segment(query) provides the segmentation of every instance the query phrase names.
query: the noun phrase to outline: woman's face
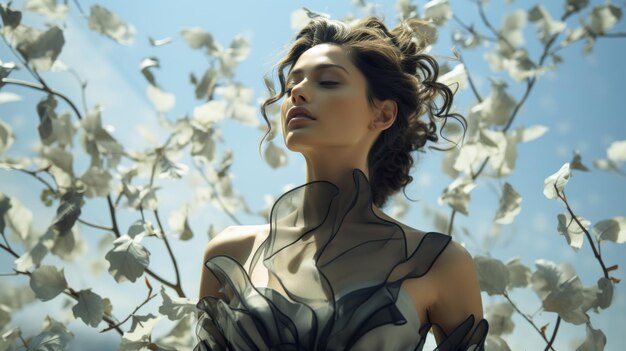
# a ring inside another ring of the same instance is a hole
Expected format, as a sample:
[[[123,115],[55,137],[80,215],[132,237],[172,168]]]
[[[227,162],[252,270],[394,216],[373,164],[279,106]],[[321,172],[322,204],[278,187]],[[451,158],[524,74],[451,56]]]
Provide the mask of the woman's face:
[[[287,94],[281,105],[281,123],[286,146],[293,151],[330,151],[324,148],[346,148],[355,147],[354,151],[362,149],[367,151],[379,133],[368,128],[374,116],[374,110],[369,106],[366,95],[366,79],[356,66],[354,66],[344,49],[339,46],[331,44],[319,44],[305,51],[291,68],[286,81]],[[315,119],[291,125],[287,124],[287,112],[294,106],[306,108]]]

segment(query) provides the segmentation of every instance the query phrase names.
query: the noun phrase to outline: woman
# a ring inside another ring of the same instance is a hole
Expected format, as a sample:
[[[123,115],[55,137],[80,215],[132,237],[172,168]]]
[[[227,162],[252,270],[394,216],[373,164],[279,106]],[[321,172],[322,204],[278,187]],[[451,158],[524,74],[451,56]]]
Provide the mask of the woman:
[[[443,233],[418,231],[391,218],[380,210],[390,196],[412,180],[409,171],[413,163],[410,151],[421,151],[427,140],[437,141],[435,118],[464,117],[449,113],[453,95],[449,87],[436,82],[439,67],[433,58],[421,52],[428,43],[419,38],[421,23],[414,20],[403,22],[390,32],[376,17],[368,17],[353,25],[317,18],[300,31],[286,56],[277,64],[281,90],[265,101],[261,110],[267,122],[266,107],[286,96],[281,105],[281,121],[285,145],[305,157],[307,169],[306,183],[284,194],[273,204],[268,225],[229,227],[213,239],[206,247],[200,292],[197,350],[422,350],[428,331],[432,328],[439,350],[483,349],[489,323],[483,317],[480,291],[472,258],[464,248]],[[442,96],[445,104],[438,110],[434,105],[435,96]],[[429,124],[417,119],[428,111]],[[290,68],[286,79],[283,71]]]

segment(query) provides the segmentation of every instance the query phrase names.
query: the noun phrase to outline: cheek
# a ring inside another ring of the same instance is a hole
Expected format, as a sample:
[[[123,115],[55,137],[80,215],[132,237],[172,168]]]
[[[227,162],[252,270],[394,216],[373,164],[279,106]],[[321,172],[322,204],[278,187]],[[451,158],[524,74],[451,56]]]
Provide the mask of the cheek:
[[[351,95],[344,96],[338,96],[333,99],[332,103],[328,105],[331,114],[335,116],[339,120],[344,121],[347,123],[357,123],[366,119],[368,111],[367,106],[367,102],[365,98],[361,96]]]

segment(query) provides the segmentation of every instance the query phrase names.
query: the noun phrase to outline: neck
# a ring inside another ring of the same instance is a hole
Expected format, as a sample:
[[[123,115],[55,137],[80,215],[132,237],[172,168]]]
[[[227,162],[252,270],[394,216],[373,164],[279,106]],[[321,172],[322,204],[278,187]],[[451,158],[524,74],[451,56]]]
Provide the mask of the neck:
[[[355,181],[353,173],[355,168],[360,170],[369,179],[369,170],[365,159],[360,160],[356,157],[339,157],[342,155],[336,155],[316,158],[310,155],[306,155],[306,182],[321,181],[327,181],[332,183],[337,186],[338,190],[334,200],[339,207],[335,209],[342,213],[351,202],[355,194]],[[328,195],[317,192],[315,187],[305,189],[304,198],[304,209],[305,216],[312,215],[315,217],[323,214],[315,213],[316,210],[327,210],[315,206]],[[374,212],[381,213],[376,206],[372,205]]]
[[[366,156],[360,156],[361,154],[342,154],[346,151],[334,150],[332,156],[328,156],[328,153],[324,154],[323,157],[313,153],[304,154],[306,162],[306,182],[319,181],[328,181],[334,184],[339,188],[340,194],[344,193],[348,193],[354,190],[353,169],[359,169],[369,180],[369,168],[367,164]]]

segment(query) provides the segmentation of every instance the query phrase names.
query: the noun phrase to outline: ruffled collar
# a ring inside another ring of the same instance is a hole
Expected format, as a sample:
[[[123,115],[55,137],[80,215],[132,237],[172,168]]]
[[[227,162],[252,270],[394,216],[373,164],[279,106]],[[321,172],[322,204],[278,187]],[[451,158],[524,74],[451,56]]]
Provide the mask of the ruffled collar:
[[[405,334],[398,340],[397,349],[413,348],[427,332],[429,325],[421,326],[415,310],[410,308],[401,312],[396,304],[403,280],[425,275],[450,240],[449,236],[435,232],[427,232],[415,246],[408,247],[406,234],[400,225],[378,217],[373,210],[371,188],[366,176],[359,168],[352,169],[353,187],[340,194],[339,188],[330,181],[312,181],[287,191],[275,201],[270,214],[270,231],[267,238],[254,253],[250,267],[256,267],[260,259],[269,272],[268,287],[256,287],[251,283],[250,276],[240,264],[228,256],[220,255],[209,259],[206,264],[231,294],[228,303],[208,296],[198,303],[198,308],[207,312],[209,317],[199,322],[203,329],[198,335],[214,345],[231,343],[236,340],[243,346],[231,349],[267,348],[288,349],[319,349],[340,350],[352,348],[365,334],[378,331],[384,333],[380,326],[404,326]],[[464,331],[474,323],[469,317],[462,326]],[[386,337],[382,334],[370,335],[377,341]],[[408,325],[407,320],[418,321]]]
[[[328,317],[335,311],[337,301],[355,290],[368,287],[378,289],[391,282],[400,282],[408,269],[402,265],[408,263],[409,253],[406,234],[398,224],[378,217],[373,210],[371,186],[365,174],[356,167],[352,171],[353,186],[341,193],[337,185],[329,181],[312,181],[287,191],[275,201],[270,214],[270,231],[266,240],[254,254],[251,267],[255,267],[262,254],[263,263],[270,273],[268,287],[283,292],[293,301],[304,303]]]

